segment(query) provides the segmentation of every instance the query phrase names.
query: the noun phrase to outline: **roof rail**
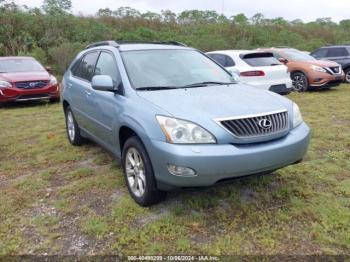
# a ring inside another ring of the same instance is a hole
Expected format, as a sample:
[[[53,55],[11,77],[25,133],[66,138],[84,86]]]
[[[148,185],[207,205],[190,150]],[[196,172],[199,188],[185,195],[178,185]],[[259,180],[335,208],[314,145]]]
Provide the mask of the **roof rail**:
[[[277,46],[274,48],[291,48],[288,46]]]
[[[168,45],[181,46],[186,47],[186,45],[180,42],[174,41],[124,41],[122,40],[117,42],[112,40],[108,40],[110,41],[102,41],[93,43],[87,46],[85,49],[88,49],[101,46],[112,46],[117,48],[121,45],[126,44],[155,44]]]
[[[101,42],[96,42],[91,44],[86,47],[86,49],[89,49],[95,47],[104,46],[108,46],[119,47],[119,44],[117,42],[113,41],[99,41]]]
[[[181,46],[186,47],[186,45],[180,42],[174,41],[127,41],[121,40],[117,42],[122,45],[123,44],[155,44],[170,45]]]

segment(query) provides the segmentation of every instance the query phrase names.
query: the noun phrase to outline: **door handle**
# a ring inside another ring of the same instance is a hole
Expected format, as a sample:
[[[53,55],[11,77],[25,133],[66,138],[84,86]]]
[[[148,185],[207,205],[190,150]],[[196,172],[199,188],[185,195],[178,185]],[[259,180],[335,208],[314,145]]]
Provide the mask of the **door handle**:
[[[72,88],[72,83],[68,83],[68,87],[69,89]]]
[[[85,91],[85,94],[88,96],[92,95],[91,94],[91,92],[89,91]]]

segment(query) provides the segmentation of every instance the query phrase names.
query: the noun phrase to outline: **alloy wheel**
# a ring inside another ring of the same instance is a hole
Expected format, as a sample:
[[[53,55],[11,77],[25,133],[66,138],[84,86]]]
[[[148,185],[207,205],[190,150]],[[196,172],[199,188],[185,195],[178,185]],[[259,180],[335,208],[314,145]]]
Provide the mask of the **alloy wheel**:
[[[67,122],[68,134],[71,141],[74,141],[75,135],[75,130],[74,119],[71,111],[68,111],[67,116]]]
[[[345,78],[346,82],[349,83],[350,83],[350,71],[349,69],[346,73]]]
[[[125,162],[125,166],[127,178],[128,183],[131,190],[137,197],[141,197],[143,196],[145,192],[146,182],[145,169],[143,161],[140,154],[136,148],[132,147],[130,147],[127,152],[126,155]]]
[[[301,92],[299,91],[304,91],[305,89],[305,80],[303,76],[299,74],[298,74],[293,77],[293,89],[296,91]]]

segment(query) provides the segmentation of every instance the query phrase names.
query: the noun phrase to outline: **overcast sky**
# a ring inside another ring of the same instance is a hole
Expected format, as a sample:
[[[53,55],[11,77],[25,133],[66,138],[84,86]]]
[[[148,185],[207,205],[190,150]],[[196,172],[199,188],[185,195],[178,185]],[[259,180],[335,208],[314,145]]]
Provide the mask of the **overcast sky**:
[[[281,16],[289,20],[299,18],[307,22],[323,17],[331,17],[333,21],[337,22],[343,19],[350,19],[350,0],[261,0],[72,0],[74,13],[82,13],[88,15],[95,14],[98,9],[108,7],[114,11],[121,6],[129,6],[137,9],[142,12],[149,11],[159,12],[162,10],[169,9],[176,13],[186,10],[192,9],[207,10],[215,10],[220,13],[223,11],[225,15],[229,17],[234,14],[243,13],[250,17],[256,13],[261,12],[268,18],[272,18]],[[31,7],[40,7],[43,0],[17,0],[17,4],[25,4]]]

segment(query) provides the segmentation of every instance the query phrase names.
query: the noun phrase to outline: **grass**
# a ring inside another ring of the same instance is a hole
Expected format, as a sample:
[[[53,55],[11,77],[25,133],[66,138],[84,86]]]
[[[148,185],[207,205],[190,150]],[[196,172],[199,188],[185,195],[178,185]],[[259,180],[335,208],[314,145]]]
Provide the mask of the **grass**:
[[[245,255],[284,254],[350,254],[350,86],[343,85],[337,89],[328,91],[290,94],[290,98],[299,104],[305,120],[312,129],[312,141],[307,155],[302,163],[279,170],[271,175],[238,179],[233,184],[202,190],[171,193],[165,202],[150,208],[142,208],[136,205],[129,196],[124,183],[121,169],[111,157],[95,144],[89,143],[81,147],[73,147],[67,142],[61,105],[44,103],[13,105],[0,109],[0,254],[111,254],[138,255],[171,254],[203,254],[210,255],[233,254]]]

